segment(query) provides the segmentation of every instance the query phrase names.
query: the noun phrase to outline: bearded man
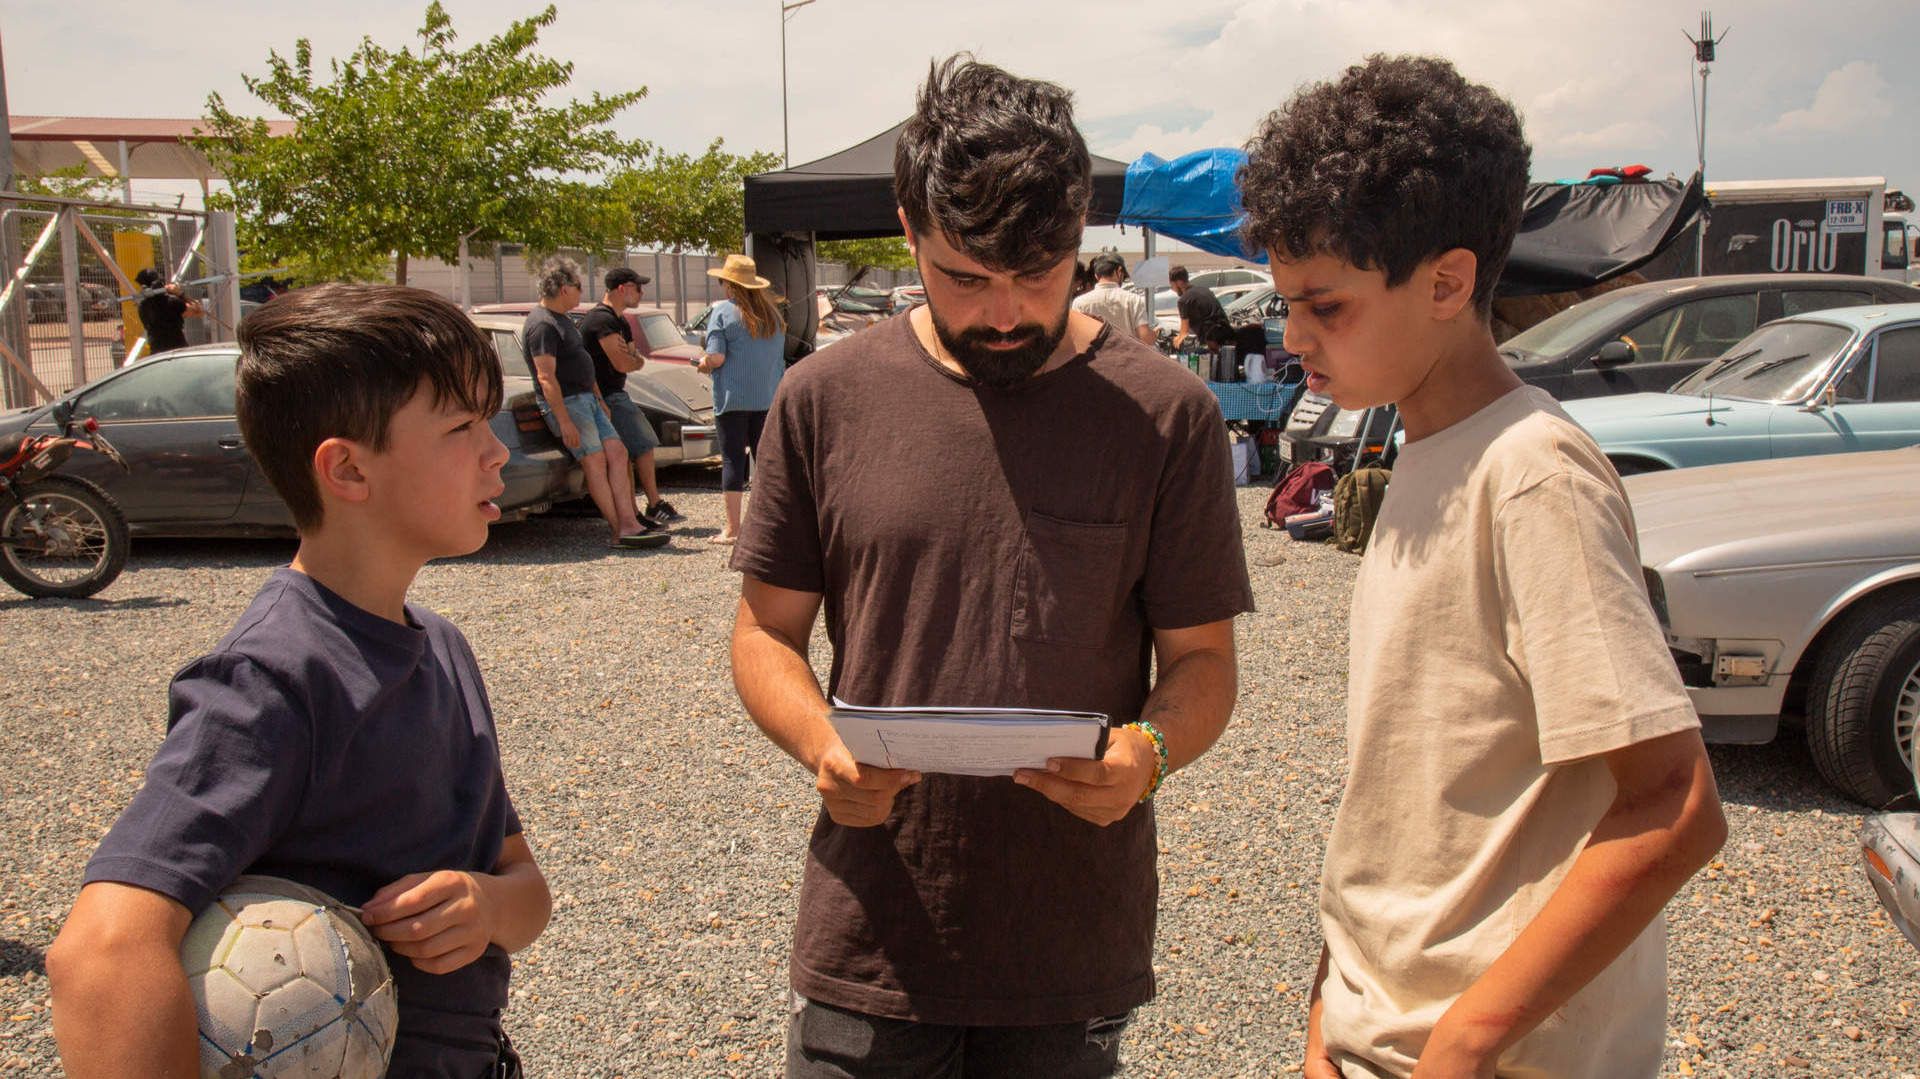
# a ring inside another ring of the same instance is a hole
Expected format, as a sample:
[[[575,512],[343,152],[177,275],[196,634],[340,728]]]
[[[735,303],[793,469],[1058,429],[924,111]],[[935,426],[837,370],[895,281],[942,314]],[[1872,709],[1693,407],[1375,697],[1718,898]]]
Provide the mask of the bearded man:
[[[745,577],[733,640],[734,681],[762,732],[803,765],[823,803],[806,858],[792,958],[787,1075],[1107,1076],[1117,1068],[1121,1030],[1154,990],[1151,958],[1158,886],[1152,797],[1223,732],[1236,695],[1233,617],[1252,608],[1223,425],[1215,400],[1198,378],[1145,345],[1069,308],[1076,260],[1091,195],[1090,159],[1064,90],[956,55],[933,70],[896,148],[895,192],[928,303],[838,344],[790,370],[773,403],[758,454],[754,505],[731,561]],[[855,762],[828,722],[828,695],[859,705],[1029,707],[1106,713],[1114,726],[1102,759],[1058,759],[1007,778],[908,773]],[[806,647],[822,603],[834,656],[829,694],[821,693]]]

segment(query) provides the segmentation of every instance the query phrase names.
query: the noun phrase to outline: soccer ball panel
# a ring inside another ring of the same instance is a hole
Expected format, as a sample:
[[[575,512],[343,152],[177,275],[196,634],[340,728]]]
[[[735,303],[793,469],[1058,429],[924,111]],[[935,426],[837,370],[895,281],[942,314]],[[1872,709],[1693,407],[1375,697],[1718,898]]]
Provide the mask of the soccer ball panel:
[[[213,903],[193,922],[181,945],[182,964],[189,977],[204,973],[216,965],[222,956],[233,921],[227,910],[218,903]]]
[[[348,1042],[348,1024],[343,1020],[341,1004],[326,990],[304,978],[274,991],[262,1000],[254,1056],[260,1060],[259,1073],[271,1079],[335,1079],[348,1073],[342,1070]],[[298,1035],[293,1040],[267,1046],[272,1030]]]
[[[230,1056],[244,1054],[251,1040],[257,1014],[257,995],[226,970],[216,969],[190,979],[190,987],[194,996],[203,1046],[210,1045]]]
[[[393,983],[389,980],[361,1002],[356,1009],[350,1009],[350,1013],[356,1025],[360,1027],[383,1048],[382,1053],[383,1060],[390,1052],[397,1035],[397,997]]]
[[[298,956],[291,931],[259,925],[242,924],[237,931],[237,937],[219,969],[227,971],[255,993],[264,993],[286,984],[299,976]]]
[[[322,911],[293,930],[294,944],[298,954],[298,967],[306,977],[322,985],[333,987],[350,987],[352,979],[348,965],[347,948],[336,928],[336,923]],[[347,996],[342,990],[338,995]]]

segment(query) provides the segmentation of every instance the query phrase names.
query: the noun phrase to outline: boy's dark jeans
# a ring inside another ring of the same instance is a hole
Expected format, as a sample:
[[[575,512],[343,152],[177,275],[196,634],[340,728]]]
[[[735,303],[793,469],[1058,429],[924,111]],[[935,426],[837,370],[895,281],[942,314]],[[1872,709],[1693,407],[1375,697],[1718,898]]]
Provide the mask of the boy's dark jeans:
[[[464,1042],[443,1042],[416,1038],[404,1046],[398,1046],[386,1072],[388,1079],[525,1079],[521,1060],[504,1031],[497,1034],[497,1047]],[[468,1075],[466,1070],[474,1067],[474,1057],[480,1053],[491,1053],[496,1059],[489,1065],[483,1065],[484,1070]]]
[[[1119,1072],[1119,1042],[1132,1013],[1064,1024],[1024,1027],[970,1027],[937,1025],[866,1015],[795,996],[787,1040],[787,1079],[992,1079],[1043,1076],[1053,1079],[1104,1079]]]

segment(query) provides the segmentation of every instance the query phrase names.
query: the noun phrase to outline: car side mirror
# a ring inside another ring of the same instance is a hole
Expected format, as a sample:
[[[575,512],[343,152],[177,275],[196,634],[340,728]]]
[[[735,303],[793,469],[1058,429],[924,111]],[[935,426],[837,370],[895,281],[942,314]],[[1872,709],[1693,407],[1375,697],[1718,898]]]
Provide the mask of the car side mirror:
[[[49,413],[50,417],[59,428],[64,431],[71,422],[77,398],[70,397],[54,403]]]
[[[1837,402],[1837,385],[1829,384],[1815,400],[1803,408],[1802,412],[1815,413],[1834,407]]]
[[[1604,343],[1590,361],[1597,367],[1608,367],[1621,365],[1632,362],[1637,356],[1634,346],[1623,340],[1617,339]]]

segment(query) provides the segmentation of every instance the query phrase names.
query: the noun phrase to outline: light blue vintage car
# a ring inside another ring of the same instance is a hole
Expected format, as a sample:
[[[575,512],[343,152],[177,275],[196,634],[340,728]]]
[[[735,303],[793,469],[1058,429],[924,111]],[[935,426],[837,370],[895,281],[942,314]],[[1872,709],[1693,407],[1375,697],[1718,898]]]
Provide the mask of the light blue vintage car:
[[[1736,344],[1722,357],[1673,386],[1670,391],[1564,401],[1564,410],[1590,433],[1622,474],[1751,460],[1895,448],[1920,443],[1920,303],[1854,307],[1809,313],[1768,323]]]

